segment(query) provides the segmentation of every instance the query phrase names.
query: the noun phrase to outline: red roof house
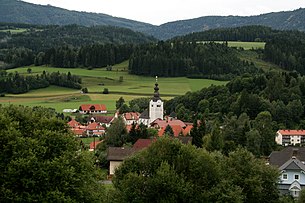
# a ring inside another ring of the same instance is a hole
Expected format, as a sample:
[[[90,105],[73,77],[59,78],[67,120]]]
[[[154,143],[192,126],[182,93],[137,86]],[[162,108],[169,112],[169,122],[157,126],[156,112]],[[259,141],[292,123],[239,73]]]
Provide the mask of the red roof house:
[[[93,113],[91,114],[100,113],[107,113],[107,110],[105,105],[103,104],[82,104],[79,108],[80,113],[84,114],[88,114]]]
[[[140,150],[148,147],[157,139],[138,139],[133,146],[133,148],[136,150]]]
[[[68,122],[68,125],[72,128],[78,128],[80,125],[81,124],[74,119],[72,119],[72,120]]]

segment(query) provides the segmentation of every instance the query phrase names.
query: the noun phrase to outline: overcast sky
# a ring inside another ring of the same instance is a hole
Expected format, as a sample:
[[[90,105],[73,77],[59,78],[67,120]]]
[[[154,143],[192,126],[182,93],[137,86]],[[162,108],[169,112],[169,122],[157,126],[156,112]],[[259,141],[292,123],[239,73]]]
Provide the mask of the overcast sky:
[[[114,16],[150,23],[155,25],[159,25],[167,22],[210,15],[238,15],[243,16],[256,15],[264,13],[272,12],[293,10],[301,7],[305,9],[305,0],[253,0],[249,1],[245,0],[84,0],[25,0],[23,1],[44,5],[49,4],[55,6],[72,10],[92,12],[108,14]]]

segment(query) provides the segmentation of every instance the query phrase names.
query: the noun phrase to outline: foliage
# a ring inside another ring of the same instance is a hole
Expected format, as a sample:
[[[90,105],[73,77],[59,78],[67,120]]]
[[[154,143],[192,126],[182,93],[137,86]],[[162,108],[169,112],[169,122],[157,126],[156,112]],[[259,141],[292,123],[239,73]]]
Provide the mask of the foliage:
[[[90,154],[84,152],[80,153],[78,145],[66,126],[65,122],[56,118],[54,111],[38,107],[33,109],[20,106],[11,106],[7,107],[0,107],[0,149],[0,167],[1,171],[0,186],[0,202],[34,202],[32,201],[44,202],[56,201],[61,202],[86,202],[90,201],[97,202],[101,202],[103,194],[102,186],[97,183],[99,177],[99,173],[94,165],[93,158]]]
[[[169,77],[188,76],[194,78],[210,78],[224,80],[230,79],[236,75],[240,75],[247,72],[250,73],[255,73],[260,71],[253,65],[245,61],[241,61],[237,56],[234,50],[222,44],[212,42],[203,44],[193,43],[187,43],[182,41],[166,42],[161,41],[157,44],[151,44],[139,46],[133,53],[130,59],[129,68],[129,72],[133,74],[151,76],[159,75],[160,76]]]
[[[60,72],[46,73],[44,70],[43,74],[39,75],[38,74],[34,76],[32,75],[24,76],[18,73],[19,72],[12,73],[8,73],[8,74],[4,71],[3,70],[0,76],[0,92],[4,92],[16,94],[25,93],[31,90],[33,90],[47,87],[51,85],[55,85],[59,86],[72,88],[76,89],[80,89],[81,87],[80,82],[81,84],[81,80],[82,79],[77,76],[73,75],[69,72],[67,74],[59,73]]]
[[[283,32],[277,35],[266,43],[265,47],[264,56],[265,59],[274,63],[278,65],[284,69],[290,71],[296,71],[304,75],[305,73],[305,68],[304,70],[305,62],[304,58],[305,50],[305,43],[304,39],[305,35],[303,32],[293,31],[288,32]]]
[[[191,145],[184,145],[176,139],[166,138],[160,138],[147,149],[138,153],[132,157],[127,159],[116,171],[113,182],[115,187],[117,196],[122,197],[116,201],[125,202],[258,202],[274,202],[278,200],[278,196],[276,184],[278,176],[277,170],[265,165],[264,163],[256,159],[248,152],[244,150],[238,150],[226,157],[218,153],[209,153],[205,150],[201,148],[196,148]]]
[[[118,118],[117,118],[113,121],[111,126],[107,129],[107,133],[106,136],[105,141],[108,146],[118,147],[122,147],[126,142],[127,138],[127,130],[124,122],[122,118],[120,117]]]
[[[239,145],[245,147],[257,156],[263,155],[268,156],[272,150],[276,149],[275,140],[275,133],[279,128],[286,129],[303,129],[302,121],[305,117],[304,110],[305,87],[305,78],[294,73],[274,73],[270,72],[265,74],[251,75],[243,75],[232,80],[225,86],[212,86],[196,92],[190,92],[184,95],[165,102],[165,112],[177,112],[178,119],[189,121],[189,115],[204,114],[207,125],[205,134],[209,134],[209,137],[205,139],[207,144],[214,139],[212,131],[216,129],[211,125],[214,121],[218,121],[221,130],[214,135],[223,134],[223,140],[221,146],[224,153],[231,151]],[[196,125],[192,132],[196,132]]]

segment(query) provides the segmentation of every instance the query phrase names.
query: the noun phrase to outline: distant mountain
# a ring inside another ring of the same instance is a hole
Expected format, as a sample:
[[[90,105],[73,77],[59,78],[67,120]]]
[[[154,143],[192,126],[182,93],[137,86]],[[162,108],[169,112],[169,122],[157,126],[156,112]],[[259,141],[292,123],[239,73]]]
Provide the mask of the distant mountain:
[[[111,15],[92,13],[72,11],[47,5],[48,6],[37,5],[15,0],[0,0],[0,22],[11,22],[48,25],[53,24],[59,25],[76,24],[88,26],[97,25],[106,25],[122,27],[142,32],[146,34],[151,35],[159,39],[169,39],[178,36],[185,35],[190,33],[203,31],[211,29],[229,27],[238,27],[248,25],[261,25],[268,26],[274,29],[285,30],[290,30],[294,29],[302,31],[305,31],[305,9],[299,9],[292,11],[278,12],[270,13],[254,16],[243,17],[239,16],[209,16],[186,20],[176,21],[163,24],[159,26],[155,26],[150,24],[111,16]]]
[[[237,16],[209,16],[203,17],[187,20],[177,21],[166,23],[161,25],[156,29],[152,30],[149,34],[157,38],[162,39],[169,39],[178,36],[185,35],[190,33],[203,31],[218,28],[239,27],[249,25],[262,25],[270,27],[274,29],[283,30],[294,30],[305,31],[305,10],[301,8],[293,11],[279,12],[270,13],[254,16],[245,17]]]
[[[3,22],[26,23],[31,24],[54,25],[62,25],[75,24],[87,26],[100,25],[107,25],[128,28],[136,31],[151,30],[154,26],[150,24],[131,20],[122,18],[119,18],[104,14],[91,13],[83,12],[72,11],[48,5],[38,5],[16,0],[0,0],[0,21]]]

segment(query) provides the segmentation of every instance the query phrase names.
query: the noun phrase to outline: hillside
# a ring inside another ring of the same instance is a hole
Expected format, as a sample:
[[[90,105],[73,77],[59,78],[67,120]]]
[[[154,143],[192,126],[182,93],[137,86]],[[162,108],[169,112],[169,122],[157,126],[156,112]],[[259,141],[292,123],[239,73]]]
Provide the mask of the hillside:
[[[158,27],[159,28],[154,30],[150,34],[157,38],[168,39],[178,36],[185,35],[189,33],[203,31],[217,28],[232,27],[238,27],[248,25],[262,25],[270,27],[274,29],[283,30],[296,30],[305,31],[305,23],[304,25],[305,17],[305,10],[301,8],[293,11],[277,12],[270,13],[254,16],[243,17],[239,16],[209,16],[186,20],[170,22],[162,25]]]
[[[64,9],[51,6],[37,5],[20,1],[14,0],[0,0],[0,16],[1,22],[6,22],[25,23],[32,24],[55,25],[62,25],[75,24],[87,26],[100,25],[108,25],[122,27],[132,29],[137,31],[148,30],[153,27],[152,25],[145,23],[130,20],[122,18],[119,18],[104,14],[91,13],[83,12],[71,11]]]
[[[166,23],[159,26],[155,26],[150,24],[111,16],[104,14],[70,11],[65,9],[54,7],[49,5],[45,6],[32,4],[15,0],[0,0],[0,22],[11,22],[35,24],[54,25],[60,25],[75,24],[87,26],[100,25],[106,25],[122,27],[142,32],[146,34],[151,35],[159,39],[169,39],[178,36],[184,35],[189,33],[202,31],[211,29],[227,27],[238,27],[248,25],[261,25],[268,26],[274,29],[285,30],[295,30],[305,31],[305,9],[298,9],[293,11],[277,12],[270,13],[254,16],[206,16],[193,19],[177,21]]]

